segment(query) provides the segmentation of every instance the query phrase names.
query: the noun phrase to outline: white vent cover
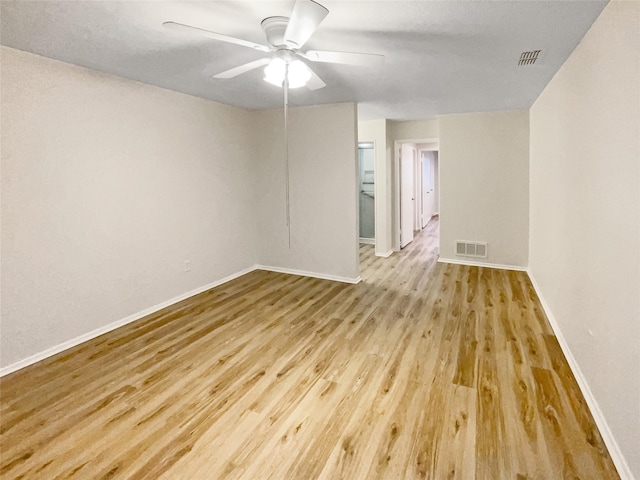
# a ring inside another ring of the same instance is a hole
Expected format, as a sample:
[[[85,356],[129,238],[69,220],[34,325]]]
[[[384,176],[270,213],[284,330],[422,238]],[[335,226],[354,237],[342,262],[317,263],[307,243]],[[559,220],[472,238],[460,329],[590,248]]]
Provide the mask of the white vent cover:
[[[463,256],[478,257],[483,258],[487,258],[487,243],[481,242],[456,241],[455,252],[456,250],[456,255]]]

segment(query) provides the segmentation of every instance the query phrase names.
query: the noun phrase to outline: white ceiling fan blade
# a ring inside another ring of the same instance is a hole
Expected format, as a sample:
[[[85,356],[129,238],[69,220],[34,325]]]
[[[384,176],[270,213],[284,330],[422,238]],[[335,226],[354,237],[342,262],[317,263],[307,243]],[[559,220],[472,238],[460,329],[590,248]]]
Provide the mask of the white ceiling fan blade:
[[[382,55],[347,52],[323,51],[311,50],[303,54],[299,52],[304,58],[314,62],[321,62],[341,64],[368,67],[372,67],[381,66],[384,62],[384,56]]]
[[[239,75],[260,67],[268,64],[271,60],[270,58],[266,57],[233,68],[214,75],[213,74],[213,78],[221,79],[225,79],[232,78]]]
[[[163,23],[163,26],[170,29],[194,34],[199,34],[206,37],[225,42],[243,46],[268,53],[271,50],[267,46],[225,35],[199,28],[175,22],[169,21]]]
[[[312,0],[296,0],[284,37],[285,43],[290,47],[297,49],[302,47],[315,31],[318,25],[322,22],[329,12],[328,9]]]
[[[306,84],[307,88],[310,90],[315,90],[320,89],[326,86],[325,82],[310,68],[307,66],[308,69],[311,75],[309,79]]]

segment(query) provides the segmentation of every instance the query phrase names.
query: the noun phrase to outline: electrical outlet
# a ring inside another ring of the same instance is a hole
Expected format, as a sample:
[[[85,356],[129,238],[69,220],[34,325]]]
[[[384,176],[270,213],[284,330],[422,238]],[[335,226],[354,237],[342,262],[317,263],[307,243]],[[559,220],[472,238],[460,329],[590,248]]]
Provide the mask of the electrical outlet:
[[[191,271],[190,261],[189,260],[185,260],[184,263],[184,271],[187,272]]]

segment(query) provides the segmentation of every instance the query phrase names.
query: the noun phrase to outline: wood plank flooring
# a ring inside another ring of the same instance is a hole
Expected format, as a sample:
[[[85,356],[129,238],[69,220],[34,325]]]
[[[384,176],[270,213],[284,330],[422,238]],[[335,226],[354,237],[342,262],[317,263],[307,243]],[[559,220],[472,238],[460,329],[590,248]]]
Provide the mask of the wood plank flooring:
[[[437,263],[437,221],[433,221],[406,249],[386,259],[375,257],[372,245],[361,246],[362,283],[352,285],[269,272],[254,272],[8,376],[0,380],[0,477],[4,479],[341,479],[619,479],[582,396],[525,273]]]

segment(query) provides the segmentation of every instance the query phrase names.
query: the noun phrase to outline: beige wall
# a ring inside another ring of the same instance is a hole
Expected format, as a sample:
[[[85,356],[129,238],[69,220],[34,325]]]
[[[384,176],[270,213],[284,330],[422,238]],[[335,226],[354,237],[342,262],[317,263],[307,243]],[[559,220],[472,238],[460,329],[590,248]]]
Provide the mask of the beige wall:
[[[282,110],[254,112],[256,138],[260,147],[256,168],[255,189],[259,214],[257,225],[260,264],[334,276],[354,280],[359,276],[358,251],[357,196],[357,121],[355,104],[340,104],[295,108],[290,110],[289,151],[290,170],[291,238],[291,250],[288,246],[288,231],[286,226],[284,148]]]
[[[431,119],[407,121],[389,121],[390,131],[393,140],[412,140],[433,139],[439,137],[439,121],[437,118]]]
[[[377,255],[384,255],[392,250],[392,226],[390,222],[391,216],[390,210],[392,190],[391,180],[392,166],[387,155],[387,120],[380,120],[364,121],[358,122],[358,142],[364,142],[373,141],[375,145],[375,234],[375,250]]]
[[[5,366],[255,264],[252,192],[246,188],[252,156],[250,112],[114,77],[7,48],[2,48],[2,145],[2,273],[1,364]],[[185,260],[189,260],[191,271],[185,272]]]
[[[356,117],[353,103],[292,110],[291,147],[293,250],[287,249],[284,209],[284,182],[282,112],[249,112],[2,47],[1,132],[2,174],[2,268],[0,366],[8,369],[119,323],[166,302],[259,264],[355,279],[358,275],[358,243],[356,197]]]
[[[531,218],[530,269],[591,392],[636,478],[640,478],[640,279],[640,52],[640,3],[614,1],[608,5],[570,57],[531,108]]]
[[[454,244],[456,240],[488,242],[488,258],[478,260],[484,263],[522,267],[526,267],[528,254],[529,150],[529,111],[504,111],[498,112],[442,116],[439,120],[440,151],[439,156],[441,233],[440,258],[467,261],[474,259],[455,256]]]
[[[457,257],[454,253],[454,240],[474,240],[488,242],[488,259],[476,259],[480,262],[525,268],[528,261],[528,195],[529,127],[527,110],[443,116],[435,119],[411,121],[386,121],[386,144],[391,188],[387,203],[391,214],[390,224],[391,246],[398,249],[399,209],[396,190],[399,175],[394,142],[414,140],[437,139],[440,153],[438,158],[439,198],[436,203],[441,214],[440,251],[441,258],[468,262],[473,260],[466,257]]]

